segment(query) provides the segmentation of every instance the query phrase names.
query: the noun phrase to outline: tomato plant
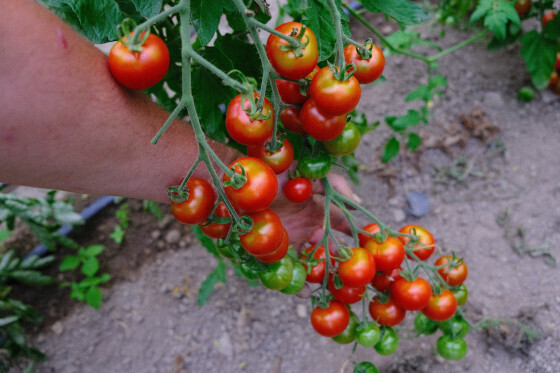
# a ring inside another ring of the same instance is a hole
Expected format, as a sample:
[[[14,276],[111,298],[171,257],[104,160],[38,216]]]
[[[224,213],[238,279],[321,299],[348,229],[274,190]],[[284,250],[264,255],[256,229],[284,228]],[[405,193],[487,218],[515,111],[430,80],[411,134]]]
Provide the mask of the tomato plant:
[[[416,235],[419,239],[416,241],[411,249],[413,250],[413,254],[421,260],[425,260],[429,258],[433,253],[435,249],[435,240],[430,232],[426,229],[420,226],[411,224],[403,226],[399,231],[401,234]],[[412,244],[410,237],[404,236],[397,236],[403,243],[407,248],[409,242]],[[408,257],[411,258],[411,256],[407,254]]]
[[[343,332],[331,338],[335,341],[340,344],[348,344],[354,342],[356,339],[355,329],[359,322],[360,321],[358,317],[354,312],[350,311],[350,317],[349,322],[347,326]]]
[[[331,300],[325,309],[320,306],[315,307],[311,313],[311,323],[316,332],[327,337],[334,337],[342,333],[348,325],[350,321],[350,314],[348,308],[343,304],[335,300]]]
[[[300,263],[296,261],[293,261],[293,267],[292,280],[288,286],[279,291],[285,294],[296,294],[302,290],[305,285],[306,281],[306,271],[304,266]]]
[[[243,248],[251,255],[258,256],[269,254],[279,247],[283,240],[286,233],[279,217],[272,209],[266,209],[265,210],[248,214],[248,215],[253,221],[253,228],[247,233],[240,235],[240,241]]]
[[[385,66],[385,58],[383,53],[379,47],[371,43],[367,43],[366,48],[371,47],[371,58],[362,58],[356,48],[356,46],[348,45],[344,48],[344,56],[346,64],[350,64],[354,63],[356,66],[356,70],[353,76],[358,80],[360,84],[368,84],[373,82],[381,76]]]
[[[274,152],[267,151],[266,145],[272,140],[270,138],[259,144],[247,146],[247,152],[249,156],[261,159],[277,174],[281,174],[289,168],[294,158],[294,149],[288,138],[284,139],[280,148]]]
[[[364,347],[373,347],[379,341],[380,335],[380,330],[378,325],[374,322],[366,322],[368,323],[356,325],[355,331],[356,335],[356,339],[359,344]]]
[[[273,131],[274,125],[274,110],[270,102],[266,97],[264,100],[264,105],[261,111],[258,111],[250,115],[247,111],[251,109],[251,102],[240,94],[232,99],[227,108],[225,121],[227,130],[230,136],[236,141],[241,144],[247,145],[251,145],[263,143],[266,139],[270,137]],[[258,93],[253,93],[255,98],[259,97]]]
[[[414,324],[417,334],[421,334],[430,335],[435,333],[438,329],[438,324],[421,312],[417,314],[414,320]]]
[[[391,286],[393,282],[402,277],[400,273],[401,268],[395,268],[391,270],[383,272],[377,272],[372,282],[372,286],[377,290],[381,292],[385,292],[389,291]]]
[[[269,265],[268,268],[259,274],[262,284],[269,289],[274,290],[280,290],[284,289],[290,285],[293,277],[293,262],[291,258],[287,255],[279,261]]]
[[[314,157],[310,154],[302,156],[299,160],[297,168],[301,175],[306,178],[310,180],[321,179],[327,176],[331,168],[332,161],[329,155],[324,153],[321,153]]]
[[[286,35],[291,36],[299,40],[300,46],[290,49],[286,48],[291,44],[288,41],[271,33],[266,44],[266,54],[273,68],[282,76],[291,79],[298,79],[306,77],[310,73],[311,73],[317,64],[318,58],[318,47],[316,38],[312,30],[297,22],[287,22],[276,27],[276,31]]]
[[[218,239],[221,238],[225,238],[227,235],[231,226],[231,221],[227,223],[210,222],[212,223],[206,224],[204,222],[200,224],[200,230],[204,233],[209,237]],[[221,218],[232,218],[227,207],[224,202],[220,202],[216,207],[213,212],[216,217]]]
[[[438,258],[434,264],[437,267],[442,267],[437,270],[442,279],[451,286],[457,286],[462,284],[466,279],[468,275],[468,267],[463,261],[456,258],[455,259],[451,256],[443,256]]]
[[[344,128],[341,134],[337,137],[335,139],[323,142],[324,147],[332,154],[337,156],[350,154],[357,148],[361,140],[361,135],[360,131],[355,123],[349,121]]]
[[[376,223],[371,223],[362,227],[362,231],[363,230],[371,234],[372,236],[371,236],[365,234],[360,232],[358,233],[359,245],[361,247],[365,247],[367,241],[373,238],[373,234],[374,235],[380,232],[380,228],[378,224]]]
[[[448,289],[444,289],[441,293],[436,295],[432,294],[427,305],[420,311],[430,319],[436,321],[444,321],[452,317],[455,313],[457,309],[457,301],[453,293]]]
[[[447,335],[443,335],[439,337],[436,343],[437,349],[438,354],[447,360],[460,360],[466,355],[467,351],[467,345],[465,341],[460,338],[454,339]]]
[[[311,196],[313,191],[312,188],[312,183],[307,179],[303,177],[296,177],[298,178],[291,179],[287,181],[283,188],[283,191],[287,199],[295,203],[302,203],[307,201]]]
[[[388,326],[383,326],[379,329],[381,333],[379,341],[375,344],[374,348],[379,354],[387,356],[393,354],[397,350],[399,343],[399,338],[397,333],[392,327]]]
[[[336,139],[344,130],[347,122],[345,115],[330,115],[326,114],[319,109],[316,103],[313,99],[308,99],[301,108],[300,113],[300,118],[302,125],[304,131],[316,140],[323,141],[328,141]]]
[[[313,283],[319,283],[323,282],[325,276],[326,270],[326,266],[325,257],[326,259],[325,249],[324,245],[320,245],[315,251],[313,255],[312,260],[316,262],[315,265],[311,265],[309,269],[307,264],[303,264],[307,272],[306,278],[308,282]],[[302,258],[304,260],[308,260],[308,257],[304,250]],[[330,257],[331,266],[334,264],[334,258]],[[307,251],[311,253],[311,250]]]
[[[467,302],[468,298],[468,290],[464,284],[462,284],[458,286],[451,289],[457,301],[458,306],[464,305]]]
[[[245,172],[246,176],[246,181],[244,185],[237,189],[230,185],[224,188],[226,194],[231,202],[238,208],[247,212],[252,212],[264,210],[271,204],[275,197],[278,189],[278,183],[275,172],[260,159],[252,157],[243,157],[231,163],[229,169],[234,169],[236,174],[241,175]],[[231,178],[225,173],[222,179],[224,183],[230,182]]]
[[[395,281],[391,286],[391,296],[395,303],[406,310],[415,311],[420,310],[428,305],[432,292],[430,284],[426,280],[421,277],[418,277],[413,280],[408,280],[404,278],[401,278]]]
[[[113,76],[119,83],[128,88],[136,90],[141,90],[150,88],[162,80],[168,71],[170,62],[170,55],[164,40],[150,32],[147,36],[143,32],[139,37],[146,40],[138,47],[139,51],[129,49],[126,37],[118,41],[111,49],[109,53],[108,60],[109,68]]]
[[[347,77],[340,81],[333,73],[329,67],[322,67],[315,75],[311,81],[310,92],[311,97],[315,103],[319,111],[330,116],[339,116],[344,115],[352,111],[357,105],[361,96],[361,91],[360,84],[354,76]]]
[[[390,271],[398,267],[400,267],[405,257],[405,251],[403,243],[397,238],[389,235],[386,240],[380,243],[373,239],[368,240],[365,245],[365,249],[371,252],[375,260],[377,271]]]
[[[172,201],[171,206],[171,211],[175,219],[185,224],[193,225],[201,223],[208,218],[212,211],[216,197],[214,190],[210,184],[205,180],[198,177],[192,177],[187,180],[186,186],[189,196],[184,202],[176,202]]]
[[[373,255],[366,249],[358,247],[354,247],[352,250],[352,254],[350,258],[344,261],[339,263],[337,272],[342,283],[350,287],[355,287],[364,286],[370,283],[374,277],[376,272],[376,264]]]
[[[369,312],[373,320],[377,322],[378,324],[386,326],[394,326],[400,324],[404,319],[406,315],[406,310],[395,303],[393,299],[390,298],[383,302],[379,298],[375,297],[369,304]]]

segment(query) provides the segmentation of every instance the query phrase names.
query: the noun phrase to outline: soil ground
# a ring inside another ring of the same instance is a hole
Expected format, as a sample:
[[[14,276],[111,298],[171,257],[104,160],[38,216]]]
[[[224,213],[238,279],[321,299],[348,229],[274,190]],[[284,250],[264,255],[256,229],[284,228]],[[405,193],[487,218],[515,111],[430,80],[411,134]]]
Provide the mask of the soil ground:
[[[439,72],[449,79],[442,98],[435,100],[430,124],[419,129],[425,144],[414,154],[405,153],[386,167],[379,162],[380,149],[391,132],[384,125],[365,135],[356,155],[362,170],[360,185],[353,187],[368,209],[395,229],[409,222],[425,226],[434,234],[442,253],[457,252],[469,265],[467,317],[476,322],[486,317],[504,320],[499,327],[472,330],[466,338],[470,350],[460,362],[447,362],[435,354],[436,335],[414,339],[402,338],[399,350],[392,356],[382,357],[373,350],[359,347],[351,358],[352,346],[341,346],[314,333],[309,323],[310,300],[250,286],[229,269],[227,285],[218,285],[206,305],[198,308],[196,301],[197,290],[216,262],[192,236],[188,228],[175,222],[167,212],[162,222],[142,212],[140,202],[129,200],[131,223],[122,246],[116,245],[107,237],[116,224],[114,205],[92,220],[75,236],[82,244],[103,243],[108,247],[102,259],[102,269],[113,276],[111,283],[103,288],[104,300],[99,310],[68,300],[68,289],[48,288],[24,295],[47,319],[33,332],[30,342],[48,354],[49,360],[36,365],[36,372],[195,372],[351,372],[351,361],[371,360],[384,372],[560,372],[560,285],[557,268],[549,263],[560,254],[560,97],[543,90],[530,104],[517,101],[518,89],[531,83],[516,46],[489,53],[481,42],[464,48],[439,61]],[[389,57],[384,74],[388,82],[363,88],[360,108],[372,122],[389,115],[401,115],[416,104],[403,102],[408,91],[427,78],[424,66],[411,58]],[[407,192],[422,192],[430,198],[430,212],[419,219],[408,214]],[[441,43],[451,45],[471,34],[449,30]],[[541,335],[532,341],[519,331],[518,322]],[[367,34],[357,26],[353,35],[359,40]],[[407,315],[404,328],[411,328],[413,315]],[[19,364],[11,370],[16,373],[25,365]]]

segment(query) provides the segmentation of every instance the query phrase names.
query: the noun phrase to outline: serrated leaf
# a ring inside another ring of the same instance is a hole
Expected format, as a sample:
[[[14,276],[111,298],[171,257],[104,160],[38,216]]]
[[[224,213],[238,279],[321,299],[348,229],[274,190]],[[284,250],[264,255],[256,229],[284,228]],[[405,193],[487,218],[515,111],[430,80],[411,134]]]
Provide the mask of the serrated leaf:
[[[102,301],[102,293],[99,288],[95,287],[91,287],[86,291],[85,296],[85,300],[87,304],[96,309],[99,309],[100,306]]]
[[[421,143],[422,141],[421,137],[417,134],[415,133],[409,133],[408,137],[407,146],[410,150],[415,151]]]
[[[148,18],[152,17],[160,12],[162,7],[162,0],[131,0],[137,10],[143,17]]]
[[[556,41],[552,40],[546,38],[535,30],[532,30],[523,35],[521,39],[522,44],[521,55],[526,65],[527,69],[530,73],[533,84],[539,89],[543,89],[547,87],[550,79],[550,74],[552,73],[554,64],[556,60],[556,54],[560,49]]]
[[[42,0],[55,14],[64,20],[92,42],[97,44],[117,40],[116,29],[117,25],[121,23],[125,16],[122,12],[117,4],[114,0]]]
[[[359,169],[359,165],[355,157],[354,153],[346,155],[345,155],[341,157],[342,163],[344,164],[345,168],[346,171],[351,180],[354,184],[359,185]]]
[[[214,36],[218,28],[224,7],[224,0],[191,0],[191,6],[192,22],[198,37],[202,45],[207,45]]]
[[[214,287],[217,283],[221,282],[226,283],[226,266],[224,261],[220,261],[214,271],[208,275],[206,279],[202,283],[198,295],[197,303],[200,306],[204,305],[210,296],[214,289]]]
[[[124,231],[120,225],[117,225],[112,232],[111,231],[110,237],[116,244],[120,245],[123,241],[126,234],[125,229]]]
[[[89,277],[92,277],[99,269],[99,262],[97,258],[93,257],[89,257],[84,261],[82,265],[81,270],[83,274]]]
[[[400,148],[400,144],[398,140],[394,137],[393,137],[388,140],[388,141],[385,146],[382,156],[382,162],[385,163],[389,162],[392,159],[399,153]]]
[[[389,127],[396,131],[400,131],[404,130],[409,127],[415,126],[419,124],[421,119],[420,113],[416,110],[410,109],[406,115],[398,117],[390,116],[386,117],[385,120]]]
[[[515,25],[520,27],[521,21],[514,7],[514,2],[505,0],[481,0],[477,6],[477,7],[471,16],[471,24],[485,17],[484,18],[483,24],[491,31],[492,31],[495,37],[500,40],[505,40],[507,36],[507,28],[508,22],[512,22]]]
[[[83,252],[86,256],[90,257],[94,257],[100,254],[104,251],[105,247],[104,245],[96,244],[86,247]]]
[[[80,265],[81,261],[77,256],[69,255],[64,258],[60,264],[59,269],[61,271],[65,271],[72,270],[76,268]]]
[[[199,226],[195,225],[196,226],[192,226],[192,230],[195,236],[201,243],[204,248],[213,255],[219,259],[220,255],[215,244],[213,240],[204,234],[201,230]]]
[[[315,35],[317,40],[319,51],[319,61],[323,61],[332,55],[334,51],[336,43],[336,33],[330,8],[325,0],[309,0],[306,9],[302,16],[302,23],[311,29]]]
[[[372,12],[381,12],[401,23],[409,25],[418,24],[422,23],[430,19],[430,15],[423,10],[419,5],[411,1],[405,0],[358,0],[363,4],[365,8]]]

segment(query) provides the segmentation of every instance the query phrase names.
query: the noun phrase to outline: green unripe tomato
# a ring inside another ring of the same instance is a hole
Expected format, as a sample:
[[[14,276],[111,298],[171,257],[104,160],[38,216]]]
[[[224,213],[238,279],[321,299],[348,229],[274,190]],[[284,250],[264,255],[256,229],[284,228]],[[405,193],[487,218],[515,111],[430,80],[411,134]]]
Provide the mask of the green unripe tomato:
[[[379,371],[376,366],[372,363],[367,361],[364,361],[357,364],[354,366],[353,373],[379,373]]]
[[[285,288],[279,291],[285,294],[295,294],[299,292],[304,286],[306,282],[306,277],[307,275],[305,267],[301,263],[297,262],[293,262],[293,274],[292,279],[289,285]]]
[[[264,286],[270,289],[275,290],[281,290],[289,286],[292,280],[293,274],[293,261],[289,256],[285,256],[284,258],[277,262],[270,264],[266,270],[260,273],[260,279]]]
[[[336,342],[340,344],[348,344],[356,340],[355,329],[358,324],[359,324],[359,320],[358,316],[354,313],[350,311],[350,318],[349,323],[345,330],[340,334],[331,338]]]
[[[438,354],[447,360],[460,360],[466,355],[467,351],[467,345],[465,341],[461,338],[456,339],[452,339],[449,335],[442,335],[437,341],[436,346]]]
[[[374,348],[379,354],[384,355],[390,355],[394,353],[397,349],[399,344],[399,339],[398,335],[395,330],[391,327],[387,326],[383,326],[379,329],[381,330],[381,335],[379,341],[375,344]]]
[[[374,322],[369,322],[365,325],[360,324],[355,328],[356,339],[359,344],[365,347],[372,347],[379,341],[380,337],[380,330],[378,325]]]
[[[359,129],[356,124],[350,121],[346,125],[342,133],[336,138],[332,140],[323,142],[324,147],[333,155],[344,155],[352,153],[358,146],[360,142],[361,138],[361,134]]]

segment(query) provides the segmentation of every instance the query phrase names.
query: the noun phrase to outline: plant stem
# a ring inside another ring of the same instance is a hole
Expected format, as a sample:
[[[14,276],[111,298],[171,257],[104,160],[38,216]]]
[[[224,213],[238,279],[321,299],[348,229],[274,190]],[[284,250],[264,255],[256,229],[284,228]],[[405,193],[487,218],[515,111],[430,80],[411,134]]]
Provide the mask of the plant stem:
[[[344,53],[343,36],[341,18],[339,11],[336,4],[334,0],[327,0],[328,4],[330,8],[336,33],[336,42],[335,46],[336,54],[335,64],[342,69],[343,66],[345,66]]]

